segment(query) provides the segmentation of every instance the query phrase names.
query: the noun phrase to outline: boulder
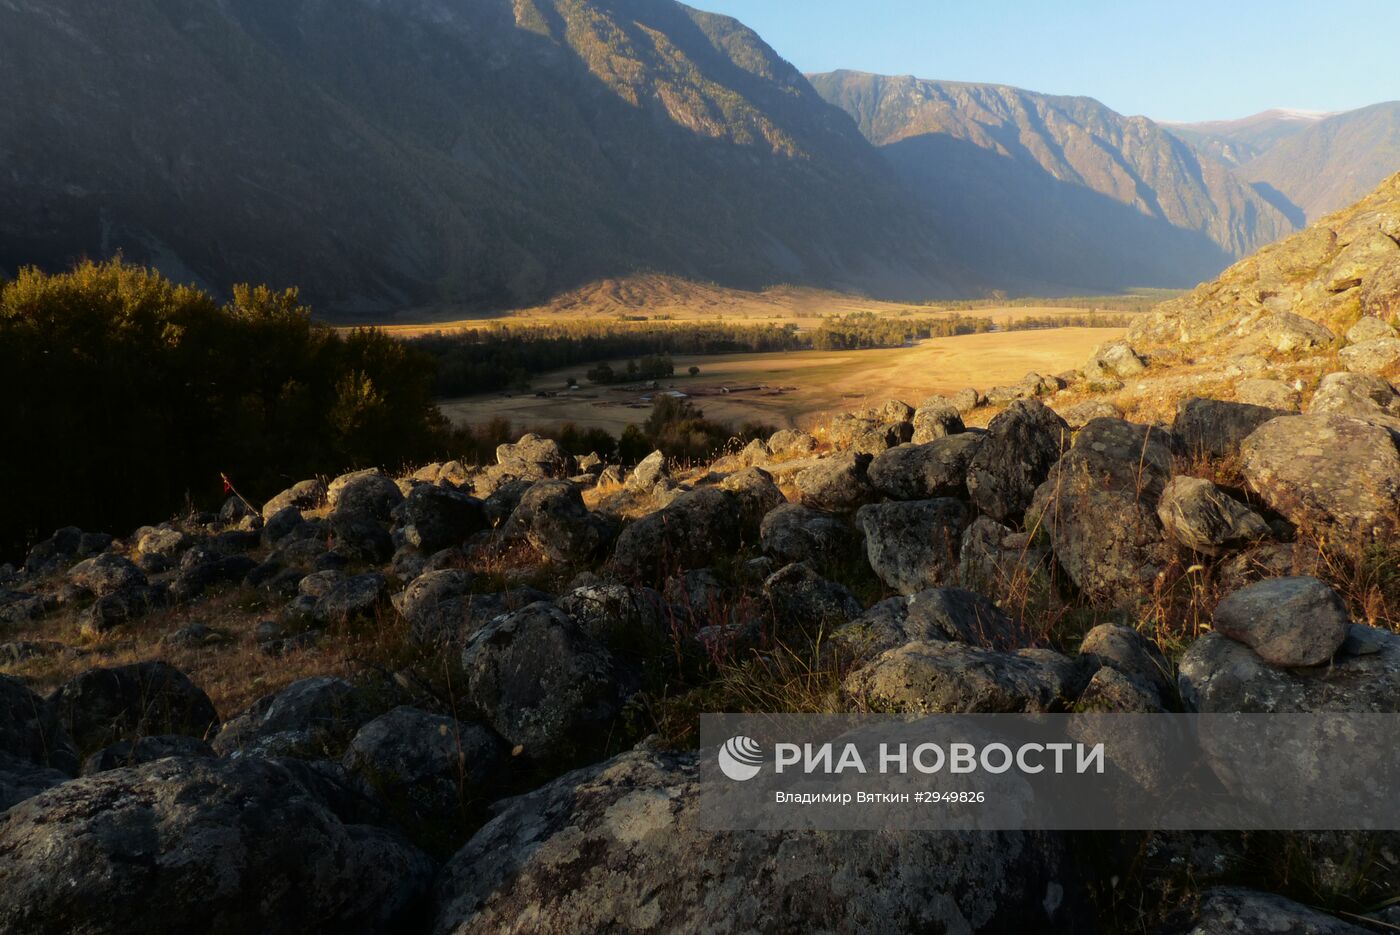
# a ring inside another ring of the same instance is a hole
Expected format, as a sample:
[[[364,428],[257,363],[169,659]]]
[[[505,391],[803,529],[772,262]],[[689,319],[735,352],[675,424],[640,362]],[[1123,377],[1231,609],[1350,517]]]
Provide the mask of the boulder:
[[[828,633],[860,615],[863,610],[861,603],[844,585],[824,579],[805,564],[797,563],[781,568],[764,581],[763,591],[770,603],[780,639],[785,639],[788,634],[801,634],[815,640],[819,634]]]
[[[1327,666],[1285,669],[1267,664],[1253,649],[1218,632],[1207,633],[1189,647],[1179,663],[1179,683],[1183,701],[1189,709],[1207,713],[1301,713],[1334,711],[1347,712],[1400,713],[1400,636],[1377,629],[1368,631],[1367,651],[1357,655],[1340,651]]]
[[[943,497],[966,496],[966,481],[969,467],[983,436],[971,433],[961,433],[938,438],[923,444],[906,444],[887,450],[874,458],[867,471],[868,480],[879,492],[894,500],[922,500]]]
[[[1376,226],[1358,232],[1344,247],[1326,270],[1320,272],[1328,292],[1342,292],[1359,286],[1377,270],[1400,255],[1400,247],[1393,238]]]
[[[342,475],[333,480],[327,489],[327,502],[332,514],[367,516],[382,522],[388,522],[391,512],[404,498],[396,482],[375,467]]]
[[[1397,337],[1396,329],[1382,318],[1368,315],[1363,317],[1352,326],[1346,333],[1346,339],[1348,343],[1353,345],[1380,339]]]
[[[810,433],[789,429],[785,429],[774,433],[767,441],[767,446],[771,457],[778,458],[790,458],[808,455],[815,451],[817,447],[816,439]]]
[[[522,539],[549,561],[567,564],[583,563],[599,553],[611,539],[615,527],[608,519],[587,510],[578,487],[568,480],[548,480],[535,483],[524,495],[505,526],[504,532],[507,537]]]
[[[859,547],[859,538],[847,519],[795,503],[786,503],[769,512],[761,521],[760,534],[763,552],[782,564],[805,562],[815,568],[844,563]]]
[[[483,726],[402,705],[363,725],[350,743],[341,761],[347,771],[357,778],[403,822],[416,826],[430,824],[438,829],[460,827],[507,781],[507,754],[500,739]]]
[[[117,742],[90,755],[83,762],[81,773],[85,776],[151,762],[169,757],[215,757],[212,747],[201,738],[179,735],[152,735]]]
[[[1394,318],[1400,311],[1400,257],[1392,257],[1389,261],[1376,268],[1364,281],[1359,291],[1360,306],[1363,314],[1383,319]]]
[[[955,713],[1040,713],[1063,710],[1079,695],[1083,682],[1073,662],[1049,650],[1026,649],[1009,654],[958,642],[926,641],[908,643],[884,652],[846,676],[844,690],[861,704],[877,711],[922,714]]]
[[[1126,379],[1136,376],[1146,370],[1146,364],[1128,342],[1120,339],[1102,344],[1084,368],[1085,377],[1091,380],[1101,379],[1105,377]]]
[[[970,519],[968,508],[960,501],[948,497],[927,500],[868,504],[858,511],[856,521],[864,536],[867,557],[871,567],[886,585],[903,594],[913,594],[931,587],[952,583],[956,578],[961,537]]]
[[[1392,336],[1361,342],[1344,348],[1338,353],[1347,371],[1366,374],[1379,374],[1392,372],[1400,361],[1400,340]]]
[[[0,751],[0,818],[8,810],[22,802],[68,781],[72,777],[61,771]]]
[[[951,641],[1000,650],[1010,650],[1026,646],[1035,640],[1019,622],[1008,616],[982,595],[958,588],[937,588],[923,591],[906,598],[892,598],[873,607],[842,630],[842,641],[857,648],[863,655],[872,656],[909,643]]]
[[[213,749],[222,757],[291,757],[307,759],[338,758],[346,745],[362,725],[382,712],[387,705],[341,678],[319,676],[300,680],[275,693],[261,697],[246,711],[228,721],[212,742]]]
[[[1238,402],[1286,412],[1298,412],[1301,407],[1301,393],[1293,386],[1280,380],[1266,379],[1245,379],[1236,384],[1235,395]]]
[[[1097,670],[1090,679],[1074,705],[1075,712],[1152,714],[1166,712],[1162,696],[1153,688],[1138,680],[1115,669],[1106,666]],[[1098,725],[1089,725],[1085,731],[1086,735]],[[1084,741],[1097,740],[1097,737],[1085,736]]]
[[[396,600],[400,612],[410,623],[409,641],[420,646],[433,646],[462,643],[491,620],[540,600],[549,600],[549,595],[532,588],[518,588],[503,592],[473,594],[471,574],[455,568],[426,573],[415,580]]]
[[[991,421],[985,438],[972,458],[968,471],[967,486],[972,501],[982,512],[1003,523],[1018,521],[1030,503],[1039,485],[1070,444],[1070,433],[1067,423],[1046,406],[1036,400],[1022,400],[1013,403]]]
[[[1324,326],[1307,318],[1291,312],[1281,311],[1268,316],[1259,323],[1257,331],[1266,347],[1281,353],[1295,353],[1329,345],[1335,338],[1334,334]]]
[[[635,687],[630,675],[618,666],[612,655],[557,606],[541,601],[494,620],[476,632],[463,647],[462,662],[467,675],[467,696],[494,730],[533,761],[575,766],[602,751],[623,705]]]
[[[0,753],[39,766],[56,769],[70,776],[76,774],[79,766],[78,751],[63,726],[57,712],[44,700],[29,690],[23,682],[10,676],[0,675]]]
[[[264,504],[261,514],[265,522],[284,509],[293,508],[299,511],[315,509],[325,502],[327,494],[326,486],[315,478],[299,482],[278,494]]]
[[[362,619],[373,619],[384,604],[388,594],[387,580],[382,574],[371,572],[363,574],[346,577],[317,599],[312,612],[313,619],[322,624],[333,624]]]
[[[136,551],[142,558],[153,556],[172,562],[178,559],[181,553],[193,545],[195,540],[184,532],[169,525],[144,529],[136,539]]]
[[[611,563],[616,573],[624,577],[650,580],[679,569],[707,567],[719,556],[733,554],[739,545],[741,531],[738,499],[730,492],[712,488],[703,488],[682,493],[666,506],[635,521],[624,528],[617,540]]]
[[[769,473],[760,468],[750,467],[726,476],[719,484],[720,488],[731,493],[738,501],[741,523],[748,537],[759,528],[764,517],[773,510],[786,503],[786,498]]]
[[[510,802],[442,870],[436,893],[431,930],[439,935],[510,932],[759,932],[925,931],[930,932],[1083,931],[1073,867],[1062,838],[1041,833],[944,833],[717,832],[705,830],[696,753],[671,754],[638,750],[574,773]]]
[[[1001,596],[1023,593],[1034,577],[1045,569],[1048,557],[1046,550],[1034,543],[1031,534],[1014,531],[987,516],[979,516],[965,529],[959,550],[958,581],[965,587]]]
[[[1400,491],[1400,453],[1389,429],[1339,415],[1286,416],[1266,423],[1248,437],[1241,449],[1243,475],[1268,505],[1297,525],[1306,525],[1322,534],[1367,541],[1384,536],[1395,529]]]
[[[966,430],[958,407],[949,399],[937,395],[923,401],[910,419],[913,429],[911,440],[914,444],[923,444],[940,438],[960,434]]]
[[[1207,456],[1218,459],[1230,457],[1236,454],[1244,440],[1261,425],[1277,417],[1290,414],[1287,410],[1249,404],[1196,397],[1179,402],[1172,428],[1172,433],[1192,457]]]
[[[393,539],[381,520],[364,513],[345,511],[339,511],[332,515],[331,520],[336,552],[350,559],[368,564],[383,564],[390,559],[394,551]]]
[[[857,433],[851,440],[848,447],[852,452],[872,456],[897,446],[911,441],[914,429],[910,422],[897,422],[895,423],[877,423],[866,429]]]
[[[816,464],[797,473],[794,480],[800,502],[806,506],[830,512],[851,512],[874,497],[874,492],[867,478],[867,471],[872,459],[871,455],[855,452],[846,452],[823,459]]]
[[[219,718],[208,696],[176,668],[162,661],[148,661],[116,667],[90,669],[58,687],[48,698],[48,704],[80,750],[92,750],[120,740],[155,734],[180,734],[200,738],[213,735],[219,728]]]
[[[424,484],[415,487],[404,500],[404,540],[410,545],[429,553],[460,544],[469,537],[487,526],[483,505],[481,501],[453,488]]]
[[[573,474],[573,460],[556,441],[542,438],[534,434],[526,434],[513,444],[501,444],[496,451],[498,465],[514,477],[530,480],[565,478]]]
[[[229,760],[196,758],[174,758],[79,779],[32,798],[8,812],[0,832],[0,929],[11,932],[56,933],[77,932],[143,933],[155,930],[233,935],[251,932],[399,932],[431,880],[433,865],[427,857],[390,832],[360,824],[337,812],[285,765],[255,759]]]
[[[1150,687],[1159,699],[1169,699],[1175,692],[1175,678],[1172,667],[1156,645],[1131,628],[1112,624],[1100,624],[1091,629],[1082,641],[1079,650],[1079,658],[1087,662],[1089,669],[1109,668],[1121,673],[1136,682]]]
[[[1182,546],[1207,555],[1218,555],[1223,549],[1236,547],[1267,537],[1270,532],[1268,525],[1260,515],[1228,495],[1209,480],[1178,475],[1164,486],[1157,508],[1157,515],[1167,533]]]
[[[1229,594],[1216,605],[1213,621],[1214,630],[1251,647],[1265,662],[1280,666],[1313,666],[1328,662],[1341,646],[1349,633],[1350,619],[1341,597],[1328,585],[1314,577],[1296,576],[1262,581]]]
[[[663,452],[658,450],[645,457],[628,476],[625,485],[625,489],[639,493],[648,493],[655,489],[658,484],[669,483],[671,478],[667,461]]]
[[[105,553],[82,561],[72,567],[67,576],[70,583],[86,589],[98,598],[130,588],[148,585],[147,576],[130,560],[115,553]]]
[[[137,586],[100,597],[79,613],[78,620],[82,633],[90,637],[103,634],[137,619],[165,602],[168,593],[164,588],[156,586]],[[185,594],[185,589],[179,587],[171,589],[178,594]],[[178,577],[175,584],[182,585]]]
[[[1400,396],[1389,382],[1377,376],[1353,373],[1332,373],[1323,377],[1305,411],[1311,415],[1331,414],[1356,418],[1400,431]]]
[[[645,656],[664,651],[673,641],[670,609],[660,594],[650,588],[636,588],[618,584],[597,584],[578,587],[558,599],[558,607],[571,617],[587,635],[620,657]]]
[[[1056,411],[1063,418],[1070,428],[1077,431],[1092,421],[1099,418],[1112,418],[1119,419],[1123,418],[1123,412],[1117,406],[1103,400],[1091,399]]]
[[[181,559],[176,576],[170,587],[170,596],[174,601],[182,603],[192,601],[213,586],[240,582],[259,565],[254,559],[245,555],[225,555],[200,545],[186,551]]]
[[[79,555],[84,533],[79,527],[65,527],[56,531],[48,538],[34,545],[26,555],[24,570],[28,575],[41,576],[67,566]]]
[[[1040,528],[1048,537],[1056,559],[1087,599],[1103,607],[1120,605],[1146,596],[1172,556],[1156,512],[1158,500],[1172,469],[1172,453],[1162,430],[1111,419],[1098,419],[1081,430],[1072,447],[1039,488],[1027,516],[1027,527]]]
[[[1372,930],[1350,924],[1280,896],[1234,887],[1215,887],[1202,894],[1200,907],[1186,935],[1246,935],[1250,933],[1277,933],[1289,935],[1364,935]]]
[[[303,520],[300,510],[293,506],[287,506],[271,514],[265,521],[262,531],[262,535],[265,542],[271,545],[275,545],[294,533],[298,526],[303,525]]]

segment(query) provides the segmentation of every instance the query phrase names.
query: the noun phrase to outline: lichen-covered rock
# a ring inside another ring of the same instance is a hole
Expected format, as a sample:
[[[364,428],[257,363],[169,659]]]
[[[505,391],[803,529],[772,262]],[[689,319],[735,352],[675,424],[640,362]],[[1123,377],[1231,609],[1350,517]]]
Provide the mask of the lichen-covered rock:
[[[911,440],[914,444],[923,444],[937,439],[962,433],[966,430],[959,408],[948,398],[936,396],[923,401],[913,413],[911,418],[913,429]]]
[[[741,523],[748,539],[758,529],[763,519],[768,513],[788,501],[768,472],[756,467],[751,467],[726,476],[720,483],[720,488],[731,493],[738,501]]]
[[[831,512],[851,512],[874,497],[874,491],[868,480],[867,471],[872,459],[871,455],[857,452],[845,452],[822,460],[816,464],[799,472],[794,479],[801,503],[806,506]]]
[[[1287,410],[1205,398],[1193,397],[1179,403],[1171,431],[1189,454],[1194,457],[1207,456],[1218,459],[1230,457],[1236,454],[1244,440],[1259,427],[1272,419],[1289,414]]]
[[[1119,419],[1123,418],[1123,412],[1117,406],[1103,400],[1091,399],[1056,411],[1064,419],[1071,429],[1078,430],[1097,418],[1112,418]]]
[[[1126,379],[1141,374],[1146,369],[1146,364],[1128,342],[1120,339],[1102,344],[1084,368],[1085,377],[1091,380],[1101,379],[1105,377]]]
[[[1378,376],[1356,373],[1332,373],[1323,377],[1305,411],[1310,415],[1330,414],[1350,417],[1400,430],[1400,396],[1390,383]]]
[[[219,729],[219,718],[209,697],[182,672],[163,661],[148,661],[118,667],[90,669],[60,686],[48,697],[48,704],[80,750],[91,750],[121,740],[149,734],[182,734],[199,738],[210,736]]]
[[[391,808],[400,820],[417,825],[428,823],[441,827],[460,827],[506,780],[506,752],[500,739],[483,726],[402,705],[363,725],[350,743],[342,759],[343,766]]]
[[[325,676],[318,676],[297,681],[278,692],[260,698],[245,712],[227,722],[211,745],[220,756],[294,757],[308,759],[339,757],[345,745],[360,726],[383,711],[387,703],[342,679]]]
[[[312,618],[321,623],[330,624],[359,619],[372,619],[387,601],[388,593],[387,580],[382,574],[371,572],[343,578],[317,600],[312,611]]]
[[[567,776],[511,802],[446,865],[436,888],[433,935],[585,932],[926,931],[930,932],[1075,931],[1086,921],[1063,839],[1036,833],[943,833],[714,832],[705,830],[701,813],[697,755],[635,751]]]
[[[332,514],[367,516],[382,522],[389,521],[391,510],[403,501],[404,497],[396,482],[375,467],[342,475],[333,480],[327,490],[327,502]]]
[[[1345,651],[1336,654],[1330,665],[1305,668],[1285,669],[1269,665],[1247,646],[1217,632],[1208,633],[1190,646],[1178,665],[1181,696],[1190,709],[1206,713],[1298,713],[1332,711],[1349,712],[1400,713],[1400,636],[1382,630],[1370,630],[1367,651],[1356,655]]]
[[[1171,559],[1171,549],[1163,539],[1161,524],[1156,513],[1157,502],[1172,469],[1172,453],[1163,431],[1118,420],[1102,419],[1090,423],[1077,435],[1073,447],[1055,467],[1035,494],[1035,501],[1027,515],[1027,527],[1042,529],[1048,537],[1055,557],[1088,600],[1103,605],[1120,605],[1143,597],[1150,592],[1159,573]]]
[[[808,433],[790,429],[785,429],[777,431],[766,441],[771,457],[790,458],[809,454],[817,449],[817,440]]]
[[[1369,931],[1280,896],[1234,887],[1215,887],[1203,894],[1200,908],[1186,935],[1252,935],[1256,933],[1277,933],[1289,935],[1364,935]]]
[[[633,678],[600,643],[588,636],[566,613],[550,603],[538,602],[489,623],[470,638],[463,648],[462,663],[467,675],[467,695],[495,731],[533,760],[575,766],[603,750],[614,722],[635,687]]]
[[[176,758],[75,780],[26,801],[8,812],[0,827],[0,930],[44,935],[77,932],[129,933],[195,931],[219,935],[253,932],[398,932],[431,879],[432,861],[389,831],[351,822],[337,813],[285,766],[257,759]]]
[[[969,467],[967,486],[972,501],[982,512],[1003,523],[1018,521],[1031,502],[1037,487],[1070,444],[1070,431],[1066,422],[1043,404],[1034,400],[1022,400],[1013,403],[990,422],[986,436],[973,457]]]
[[[711,488],[703,488],[683,493],[666,506],[635,521],[623,529],[617,540],[611,563],[615,572],[625,578],[652,580],[675,570],[709,566],[718,556],[732,555],[739,545],[741,530],[738,500],[731,492]]]
[[[1305,524],[1323,534],[1367,541],[1395,530],[1400,492],[1400,453],[1391,432],[1386,428],[1338,415],[1284,416],[1266,423],[1248,437],[1241,449],[1243,475],[1269,506],[1299,526]]]
[[[498,446],[496,453],[498,465],[508,473],[518,478],[529,480],[538,480],[569,477],[573,472],[573,460],[556,441],[542,438],[532,433],[523,436],[514,444],[509,443]]]
[[[626,489],[644,494],[651,491],[658,485],[670,481],[670,474],[666,457],[663,452],[656,450],[641,461],[628,476],[625,485]]]
[[[978,389],[968,387],[957,391],[950,396],[949,400],[961,414],[966,414],[985,404],[986,400],[984,396]]]
[[[299,511],[315,509],[325,501],[327,494],[326,486],[320,481],[313,478],[298,483],[278,494],[264,504],[262,511],[262,516],[265,522],[279,512],[287,508],[293,508]]]
[[[566,480],[547,480],[538,482],[526,492],[505,526],[504,533],[507,537],[519,537],[550,561],[569,564],[581,563],[598,554],[610,540],[615,528],[609,520],[588,510],[576,485]]]
[[[75,564],[68,572],[68,580],[73,584],[85,588],[98,598],[130,588],[148,585],[147,576],[131,560],[115,553],[105,553]]]
[[[894,500],[922,500],[943,497],[966,496],[966,478],[971,461],[982,439],[979,434],[961,433],[938,438],[923,444],[900,445],[876,456],[868,467],[868,480],[879,492]]]
[[[1049,650],[1027,649],[1008,654],[958,642],[927,642],[911,642],[884,652],[851,673],[844,682],[845,692],[872,710],[925,714],[948,713],[1038,713],[1063,710],[1079,695],[1084,681],[1073,662]]]
[[[805,562],[815,568],[841,563],[854,554],[859,545],[859,537],[846,518],[790,502],[767,513],[759,527],[763,552],[782,564]]]
[[[1362,342],[1343,348],[1338,354],[1348,371],[1367,374],[1378,374],[1390,372],[1400,360],[1400,340],[1392,336]]]
[[[1259,582],[1229,594],[1216,605],[1213,621],[1214,630],[1249,646],[1266,662],[1280,666],[1314,666],[1329,661],[1348,636],[1350,621],[1344,602],[1332,588],[1315,577],[1292,576]]]
[[[763,590],[771,605],[774,618],[778,624],[781,636],[800,633],[814,639],[820,634],[829,632],[861,614],[864,607],[844,585],[824,579],[805,564],[798,563],[783,567],[764,581]]]
[[[548,600],[548,595],[532,588],[521,588],[503,592],[472,594],[473,578],[470,573],[460,569],[441,569],[424,573],[393,599],[400,613],[410,622],[410,642],[425,646],[460,644],[492,619],[540,600]]]
[[[18,679],[0,674],[0,752],[37,765],[56,769],[70,776],[77,773],[79,765],[78,752],[61,722],[57,712]]]
[[[71,776],[61,771],[0,751],[0,816],[20,803],[69,780]]]
[[[1163,489],[1157,508],[1157,515],[1168,534],[1182,546],[1207,555],[1218,555],[1224,548],[1242,545],[1269,536],[1270,529],[1261,516],[1227,494],[1210,481],[1196,477],[1179,476],[1169,481]]]
[[[1323,325],[1292,312],[1280,311],[1272,314],[1261,320],[1257,328],[1257,333],[1266,347],[1281,353],[1294,353],[1328,345],[1335,339],[1333,333]]]
[[[1035,576],[1043,571],[1048,559],[1047,551],[1035,543],[1031,534],[1012,530],[987,516],[979,516],[965,530],[959,552],[958,580],[964,587],[1000,596],[1024,592]]]
[[[1089,631],[1082,641],[1079,650],[1079,658],[1089,663],[1091,668],[1111,668],[1138,682],[1151,687],[1160,699],[1169,699],[1175,692],[1175,676],[1171,665],[1156,646],[1135,630],[1114,624],[1100,624]]]
[[[665,649],[673,640],[670,609],[661,595],[651,588],[629,586],[618,584],[598,584],[579,587],[559,598],[558,606],[567,614],[591,637],[619,656],[645,656]]]
[[[123,740],[97,751],[84,760],[81,773],[85,776],[151,762],[169,757],[215,756],[212,747],[202,739],[183,735],[151,735],[128,740]]]
[[[416,548],[429,553],[460,544],[468,537],[486,527],[484,507],[480,500],[449,487],[422,484],[415,487],[405,499],[403,532],[405,541]]]
[[[1245,379],[1236,384],[1235,395],[1238,402],[1286,412],[1298,412],[1301,406],[1301,393],[1294,387],[1280,380],[1268,379]]]
[[[871,567],[886,585],[904,595],[955,582],[957,574],[959,549],[963,533],[970,519],[967,507],[960,501],[950,498],[869,504],[860,508],[855,521],[864,534],[867,557]]]
[[[869,657],[912,642],[951,641],[1000,650],[1009,650],[1024,647],[1035,641],[1019,622],[1007,615],[981,594],[957,588],[937,588],[920,592],[906,598],[892,598],[873,607],[842,630],[841,640]]]

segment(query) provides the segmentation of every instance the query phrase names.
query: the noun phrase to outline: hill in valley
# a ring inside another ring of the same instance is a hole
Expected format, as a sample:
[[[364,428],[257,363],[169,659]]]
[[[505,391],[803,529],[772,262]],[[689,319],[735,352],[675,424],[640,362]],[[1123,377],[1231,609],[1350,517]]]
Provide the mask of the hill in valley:
[[[664,0],[479,0],[469,3],[284,0],[166,0],[117,5],[67,0],[16,0],[0,5],[0,231],[0,270],[31,263],[60,268],[75,257],[124,250],[128,258],[219,289],[241,279],[298,285],[321,309],[368,313],[445,301],[485,307],[517,307],[598,278],[650,269],[749,288],[788,281],[905,296],[973,292],[976,283],[944,260],[928,217],[904,202],[887,167],[842,113],[824,102],[800,74],[741,23]]]
[[[840,71],[808,77],[823,97],[846,110],[929,208],[964,235],[954,247],[967,263],[980,256],[990,267],[1018,276],[1029,289],[1126,287],[1132,285],[1188,285],[1214,274],[1230,261],[1293,230],[1290,221],[1234,176],[1224,162],[1199,152],[1146,118],[1122,116],[1090,98],[1049,96],[1004,86],[943,82]]]

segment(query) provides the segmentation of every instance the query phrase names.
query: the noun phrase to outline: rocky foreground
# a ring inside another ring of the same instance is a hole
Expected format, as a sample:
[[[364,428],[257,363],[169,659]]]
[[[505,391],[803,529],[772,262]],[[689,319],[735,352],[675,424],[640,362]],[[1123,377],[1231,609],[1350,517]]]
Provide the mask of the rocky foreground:
[[[815,434],[786,430],[700,469],[681,470],[657,453],[628,472],[531,435],[499,449],[494,466],[437,464],[398,479],[376,469],[296,484],[258,508],[234,495],[217,515],[190,515],[121,537],[60,529],[0,580],[0,664],[30,678],[0,677],[0,930],[11,932],[983,931],[1356,932],[1400,919],[1384,902],[1400,892],[1400,839],[1393,834],[1189,835],[708,833],[699,827],[693,714],[705,710],[1400,712],[1400,647],[1392,601],[1400,600],[1400,396],[1390,381],[1399,360],[1400,180],[1373,197],[1155,313],[1076,372],[843,415]],[[169,656],[232,667],[249,657],[300,660],[298,674],[248,706],[224,711]],[[237,607],[257,622],[232,636],[209,609]]]

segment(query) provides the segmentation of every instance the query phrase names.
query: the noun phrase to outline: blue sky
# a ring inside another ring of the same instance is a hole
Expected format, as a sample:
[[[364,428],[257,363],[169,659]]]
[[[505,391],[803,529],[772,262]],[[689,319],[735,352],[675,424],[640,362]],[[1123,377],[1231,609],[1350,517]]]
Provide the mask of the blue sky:
[[[759,32],[782,56],[807,73],[841,68],[951,80],[1004,83],[1042,92],[1089,95],[1126,114],[1144,114],[1158,120],[1232,119],[1274,107],[1332,111],[1400,98],[1400,0],[810,0],[687,0],[692,6],[735,16]]]

